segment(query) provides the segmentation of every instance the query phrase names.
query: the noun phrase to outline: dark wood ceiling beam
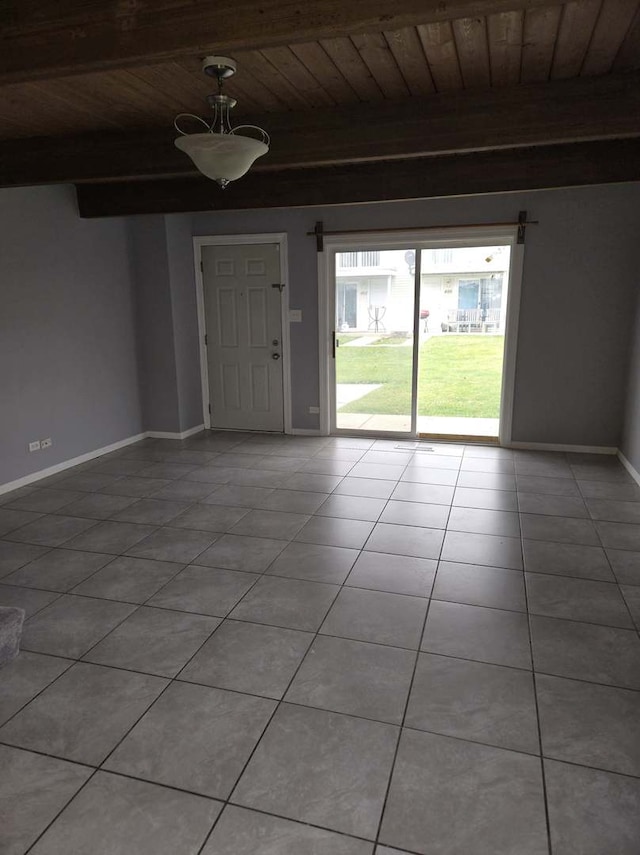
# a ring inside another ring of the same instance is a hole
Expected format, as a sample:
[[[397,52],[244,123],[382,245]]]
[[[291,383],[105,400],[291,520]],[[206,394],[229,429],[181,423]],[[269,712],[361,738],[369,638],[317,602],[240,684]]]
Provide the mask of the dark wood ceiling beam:
[[[280,46],[297,43],[448,21],[547,5],[549,0],[392,0],[307,0],[177,0],[156,0],[152,2],[111,0],[4,0],[0,14],[0,82],[13,82],[179,60],[188,56]]]
[[[609,141],[418,159],[267,173],[252,173],[223,191],[202,177],[105,184],[84,184],[77,187],[79,211],[82,217],[96,217],[259,208],[304,207],[333,204],[383,201],[530,190],[640,180],[640,142],[636,140]]]
[[[367,104],[295,113],[279,113],[246,117],[246,121],[265,127],[273,138],[270,153],[255,164],[252,172],[324,166],[455,153],[640,136],[640,72],[626,75],[579,79],[542,84],[441,95],[379,106]],[[190,160],[173,146],[174,130],[156,128],[133,134],[105,132],[72,138],[57,137],[0,141],[0,186],[49,183],[116,180],[193,174],[195,170]]]

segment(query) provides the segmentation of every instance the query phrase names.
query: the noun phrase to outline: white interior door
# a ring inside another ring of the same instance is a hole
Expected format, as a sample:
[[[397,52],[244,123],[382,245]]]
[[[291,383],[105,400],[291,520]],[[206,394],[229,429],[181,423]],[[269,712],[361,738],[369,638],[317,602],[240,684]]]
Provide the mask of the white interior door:
[[[207,342],[207,361],[212,428],[270,431],[284,431],[283,392],[280,263],[278,243],[253,245],[203,246],[201,254]]]

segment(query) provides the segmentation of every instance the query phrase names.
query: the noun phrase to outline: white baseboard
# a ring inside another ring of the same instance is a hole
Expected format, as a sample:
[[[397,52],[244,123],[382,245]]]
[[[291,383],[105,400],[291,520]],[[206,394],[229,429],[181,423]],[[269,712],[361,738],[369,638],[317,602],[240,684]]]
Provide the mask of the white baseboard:
[[[579,453],[587,453],[609,455],[614,455],[618,453],[617,447],[571,445],[543,443],[532,443],[512,441],[503,447],[519,450],[533,450],[562,452]]]
[[[291,428],[288,435],[301,436],[322,436],[320,429],[307,429]]]
[[[625,468],[629,473],[634,480],[640,485],[640,474],[619,449],[617,455],[620,461]]]
[[[205,429],[204,423],[182,432],[147,431],[145,436],[149,438],[157,438],[168,439],[183,440],[191,436],[201,432]]]
[[[117,442],[62,462],[7,483],[0,485],[0,495],[15,490],[73,467],[140,441],[149,435],[145,432],[124,439]]]

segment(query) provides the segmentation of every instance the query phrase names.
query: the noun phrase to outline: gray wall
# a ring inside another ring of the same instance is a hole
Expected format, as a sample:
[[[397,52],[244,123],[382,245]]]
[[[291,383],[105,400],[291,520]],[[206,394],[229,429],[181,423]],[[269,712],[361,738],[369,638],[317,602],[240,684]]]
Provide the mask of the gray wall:
[[[118,219],[95,221],[78,219],[73,187],[44,187],[0,190],[0,485],[139,433],[142,427],[138,388],[133,285],[126,220]],[[52,436],[53,448],[29,454],[28,442]]]
[[[621,451],[638,472],[640,472],[640,293],[636,307],[634,328],[630,351],[626,405],[622,441],[620,447]]]
[[[513,221],[520,209],[528,210],[530,218],[540,220],[540,225],[528,228],[526,247],[516,375],[513,437],[514,441],[603,446],[618,446],[624,412],[627,351],[631,331],[635,276],[636,213],[640,204],[640,183],[524,193],[311,209],[225,212],[191,215],[192,235],[255,233],[285,231],[289,235],[290,307],[303,309],[304,323],[291,325],[293,425],[299,428],[317,428],[317,416],[308,414],[308,407],[318,405],[317,283],[315,241],[306,235],[317,220],[323,220],[327,230],[414,228],[443,224]]]

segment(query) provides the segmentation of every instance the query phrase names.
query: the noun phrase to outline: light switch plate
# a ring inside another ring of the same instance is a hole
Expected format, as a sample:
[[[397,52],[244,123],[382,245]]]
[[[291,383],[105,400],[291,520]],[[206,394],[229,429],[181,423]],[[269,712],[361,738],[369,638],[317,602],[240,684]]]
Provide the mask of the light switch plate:
[[[289,319],[290,323],[297,323],[302,322],[302,310],[298,309],[289,309]]]

